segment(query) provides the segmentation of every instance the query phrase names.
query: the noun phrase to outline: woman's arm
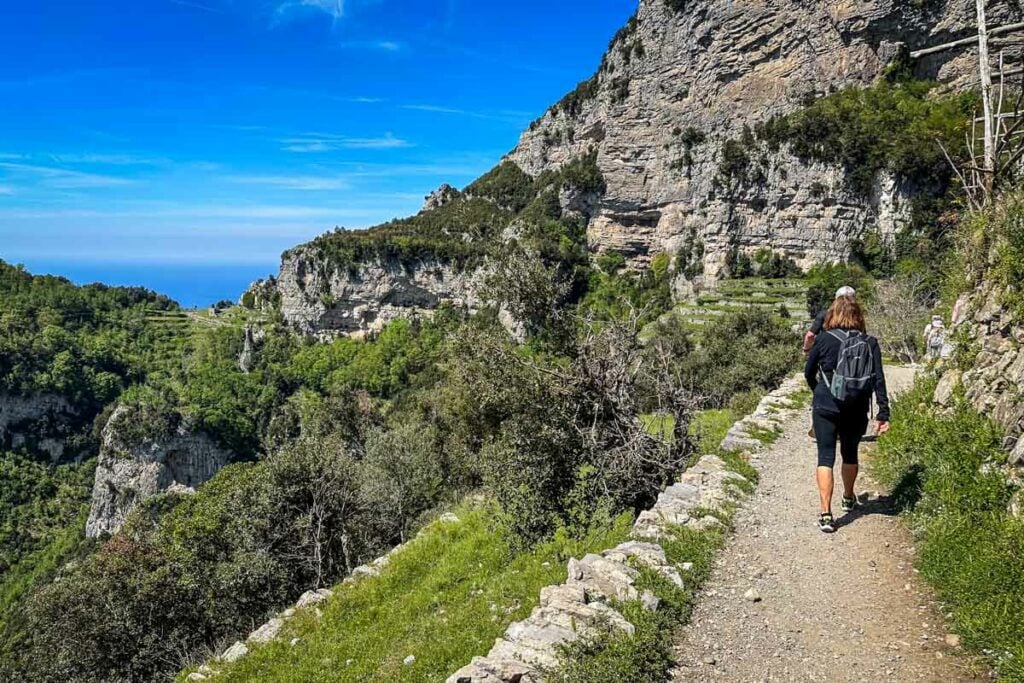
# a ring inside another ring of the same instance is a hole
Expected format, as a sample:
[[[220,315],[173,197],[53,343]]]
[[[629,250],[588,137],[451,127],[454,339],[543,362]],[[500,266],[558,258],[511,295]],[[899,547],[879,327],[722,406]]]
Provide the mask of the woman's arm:
[[[872,339],[872,354],[874,359],[875,393],[878,409],[876,418],[879,423],[888,423],[890,418],[890,407],[880,347],[876,339]]]

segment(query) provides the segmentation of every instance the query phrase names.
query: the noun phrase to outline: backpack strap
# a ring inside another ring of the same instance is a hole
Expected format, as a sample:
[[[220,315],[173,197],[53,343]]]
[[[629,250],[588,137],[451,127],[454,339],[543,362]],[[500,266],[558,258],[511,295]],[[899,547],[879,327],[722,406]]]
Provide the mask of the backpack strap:
[[[828,334],[839,340],[841,343],[846,341],[849,337],[850,333],[844,330],[838,329],[833,329],[828,331]]]

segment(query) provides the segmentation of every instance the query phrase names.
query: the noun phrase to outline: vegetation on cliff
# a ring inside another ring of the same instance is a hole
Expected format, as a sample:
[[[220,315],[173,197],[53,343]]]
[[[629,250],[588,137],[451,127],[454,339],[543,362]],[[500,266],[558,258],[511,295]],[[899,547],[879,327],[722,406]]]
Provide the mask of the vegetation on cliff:
[[[560,191],[601,194],[604,190],[604,182],[596,163],[596,153],[589,153],[564,164],[560,169],[532,178],[511,161],[504,161],[442,206],[423,211],[416,215],[359,231],[339,229],[318,238],[307,247],[316,255],[318,264],[329,272],[351,270],[364,262],[376,260],[394,260],[409,268],[421,262],[437,261],[452,264],[459,269],[473,269],[499,248],[501,235],[514,226],[536,229],[547,228],[564,220],[571,225],[575,223],[563,213],[558,201]]]

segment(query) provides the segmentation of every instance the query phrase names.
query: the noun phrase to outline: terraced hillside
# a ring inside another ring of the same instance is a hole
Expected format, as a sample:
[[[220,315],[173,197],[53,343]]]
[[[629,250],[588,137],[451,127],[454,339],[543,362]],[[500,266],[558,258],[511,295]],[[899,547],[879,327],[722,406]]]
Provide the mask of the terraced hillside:
[[[792,321],[794,329],[803,329],[811,320],[807,310],[807,283],[799,278],[777,279],[749,278],[722,281],[715,290],[701,293],[695,299],[679,303],[661,318],[672,317],[678,318],[685,327],[695,330],[703,328],[706,324],[727,314],[744,308],[751,307],[772,311],[781,318]]]

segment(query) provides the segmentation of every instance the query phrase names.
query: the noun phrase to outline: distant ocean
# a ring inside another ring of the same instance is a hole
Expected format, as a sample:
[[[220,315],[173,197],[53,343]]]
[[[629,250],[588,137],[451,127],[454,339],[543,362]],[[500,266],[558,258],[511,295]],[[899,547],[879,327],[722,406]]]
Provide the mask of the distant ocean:
[[[237,301],[252,282],[277,272],[278,262],[270,259],[266,264],[245,264],[121,263],[76,262],[32,260],[23,262],[27,270],[34,274],[47,274],[63,276],[78,284],[101,282],[108,285],[131,286],[142,286],[171,297],[185,307],[205,307],[221,300]]]

